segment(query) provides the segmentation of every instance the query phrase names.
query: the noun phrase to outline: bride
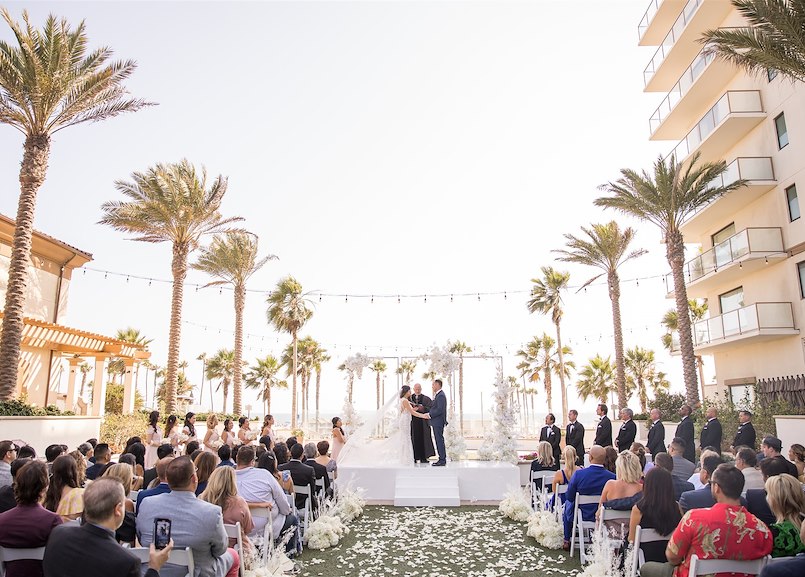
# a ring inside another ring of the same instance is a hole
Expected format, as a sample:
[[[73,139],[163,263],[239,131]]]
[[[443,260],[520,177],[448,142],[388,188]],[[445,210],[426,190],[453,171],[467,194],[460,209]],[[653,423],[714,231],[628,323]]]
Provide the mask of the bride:
[[[411,388],[409,385],[404,385],[401,390],[400,395],[400,414],[399,418],[400,446],[400,464],[409,465],[414,462],[413,446],[411,432],[412,417],[416,417],[428,420],[430,419],[430,415],[426,413],[420,413],[414,410],[410,402]]]

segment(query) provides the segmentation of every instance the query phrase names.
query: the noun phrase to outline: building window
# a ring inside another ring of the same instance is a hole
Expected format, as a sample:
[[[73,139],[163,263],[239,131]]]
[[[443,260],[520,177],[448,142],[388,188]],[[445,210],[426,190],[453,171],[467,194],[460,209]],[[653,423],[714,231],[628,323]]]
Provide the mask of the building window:
[[[778,74],[778,70],[773,68],[767,68],[767,77],[769,82],[773,81],[776,77]]]
[[[738,309],[744,307],[743,296],[743,286],[734,289],[726,293],[719,295],[719,302],[722,315]]]
[[[782,113],[774,119],[777,134],[778,146],[781,149],[788,145],[789,141],[784,113]]]
[[[801,298],[805,298],[805,261],[798,263],[797,267],[798,271],[798,275],[800,287]]]
[[[790,221],[792,222],[800,218],[800,208],[799,206],[796,185],[792,185],[785,189]]]
[[[729,390],[732,403],[738,407],[746,407],[751,406],[754,402],[754,385],[744,384],[746,385],[733,385],[729,386]]]

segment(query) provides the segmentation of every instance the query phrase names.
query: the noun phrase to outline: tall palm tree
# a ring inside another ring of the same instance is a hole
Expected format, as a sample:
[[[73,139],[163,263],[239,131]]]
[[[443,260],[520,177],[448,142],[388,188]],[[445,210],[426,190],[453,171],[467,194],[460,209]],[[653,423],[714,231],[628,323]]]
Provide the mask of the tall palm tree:
[[[246,232],[232,231],[222,235],[215,235],[209,247],[202,247],[196,262],[192,265],[193,269],[202,271],[218,279],[205,286],[222,285],[232,285],[234,294],[235,324],[234,344],[235,366],[242,366],[243,338],[243,314],[246,297],[246,283],[250,277],[270,260],[278,258],[274,255],[268,255],[258,260],[258,236]],[[241,415],[241,397],[242,389],[240,372],[236,370],[233,382],[233,414]]]
[[[319,345],[311,336],[307,336],[298,341],[298,353],[297,368],[298,374],[301,379],[302,419],[304,425],[308,420],[309,396],[309,388],[310,378],[315,368],[315,357],[316,351]],[[288,375],[290,375],[293,354],[292,345],[289,345],[282,357],[282,361],[288,368]]]
[[[226,349],[219,349],[216,354],[207,360],[206,367],[206,378],[210,380],[219,380],[219,384],[216,390],[223,389],[223,400],[222,413],[226,413],[227,401],[229,391],[229,387],[233,380],[236,372],[242,371],[242,366],[235,365],[234,351]]]
[[[472,352],[472,349],[465,343],[461,341],[456,341],[449,344],[449,352],[458,355],[459,359],[459,385],[458,389],[459,407],[459,411],[460,431],[463,436],[464,433],[463,397],[464,396],[463,385],[463,375],[464,354]]]
[[[678,320],[678,314],[676,310],[672,309],[666,312],[661,321],[666,331],[662,338],[663,346],[670,351],[673,349],[673,335],[678,332],[679,325]],[[691,323],[696,324],[694,323],[704,318],[708,310],[708,305],[706,300],[701,302],[695,299],[689,299],[688,306]],[[704,392],[703,355],[695,355],[695,358],[698,371],[699,382],[701,389],[701,399],[705,398]]]
[[[621,178],[599,187],[610,195],[598,198],[593,202],[598,206],[615,209],[642,220],[651,222],[661,229],[666,247],[666,257],[673,275],[676,307],[680,318],[679,331],[687,403],[696,407],[700,401],[698,388],[690,319],[687,313],[688,301],[684,275],[684,238],[679,228],[688,216],[706,204],[745,185],[746,180],[739,180],[723,186],[715,186],[713,181],[727,169],[724,161],[699,163],[700,153],[696,152],[688,162],[680,163],[672,154],[667,161],[661,157],[654,163],[653,174],[627,169],[621,169]]]
[[[332,359],[327,353],[326,349],[325,349],[319,345],[313,353],[314,368],[316,372],[315,395],[315,420],[317,429],[318,431],[319,419],[320,395],[322,365]]]
[[[140,330],[132,327],[128,327],[125,329],[118,329],[115,336],[116,340],[143,346],[146,347],[154,340],[145,337]],[[107,374],[112,375],[112,382],[117,382],[117,377],[121,375],[125,374],[125,361],[121,358],[113,356],[107,366]]]
[[[629,250],[629,246],[634,238],[635,232],[630,226],[621,231],[615,220],[605,224],[592,224],[590,228],[580,227],[586,237],[580,238],[570,234],[565,235],[567,249],[552,251],[560,254],[559,260],[597,268],[604,271],[585,282],[582,288],[587,286],[605,274],[608,282],[608,291],[611,302],[614,334],[616,379],[619,406],[624,408],[627,404],[623,338],[620,303],[620,284],[618,268],[625,263],[646,254],[646,249]]]
[[[559,373],[563,414],[565,419],[568,412],[567,393],[565,382],[564,353],[561,337],[561,321],[563,314],[563,305],[561,292],[567,289],[570,277],[569,273],[557,271],[552,267],[541,267],[543,278],[530,280],[534,284],[531,290],[531,298],[527,301],[527,306],[530,313],[550,314],[556,330],[556,338],[558,349]]]
[[[381,406],[381,381],[383,373],[387,370],[387,364],[383,360],[377,359],[369,366],[369,369],[376,373],[376,407],[378,410]]]
[[[83,398],[87,379],[88,375],[94,368],[89,363],[82,359],[81,359],[78,364],[79,369],[81,373],[81,382],[79,396],[81,398]],[[149,362],[145,361],[144,364]]]
[[[173,412],[176,407],[176,390],[181,340],[181,321],[185,279],[187,274],[189,255],[198,248],[203,236],[228,230],[229,225],[242,219],[238,217],[224,218],[219,211],[227,186],[227,179],[220,175],[208,186],[206,170],[197,171],[186,159],[178,163],[156,165],[143,173],[132,173],[132,182],[116,181],[116,189],[129,200],[105,202],[102,206],[104,215],[100,222],[122,232],[134,234],[133,240],[152,243],[170,242],[172,246],[172,259],[171,268],[173,277],[166,382],[166,411]]]
[[[310,302],[300,283],[292,275],[278,281],[276,288],[267,297],[268,308],[267,317],[269,324],[273,325],[277,331],[286,332],[291,335],[293,347],[291,429],[297,428],[297,361],[298,333],[304,325],[311,317],[313,312],[310,308]]]
[[[269,354],[265,357],[256,359],[256,364],[249,367],[248,371],[245,375],[245,383],[247,388],[258,389],[259,391],[258,397],[263,401],[266,414],[271,414],[271,392],[272,388],[287,388],[287,381],[280,380],[277,376],[282,367],[280,361],[274,356]]]
[[[134,60],[110,61],[112,50],[106,46],[88,52],[88,38],[83,21],[74,28],[64,19],[49,16],[41,30],[31,25],[27,11],[22,12],[23,23],[16,22],[6,8],[1,10],[3,18],[13,32],[14,42],[0,41],[0,123],[9,125],[24,135],[23,154],[19,175],[20,191],[9,265],[0,343],[0,400],[10,399],[16,390],[23,325],[24,308],[28,285],[28,265],[31,254],[33,226],[38,191],[45,180],[51,151],[51,137],[58,131],[77,124],[101,121],[126,112],[133,112],[151,104],[143,100],[129,98],[124,82],[136,68]]]
[[[749,27],[725,28],[705,31],[700,41],[720,57],[744,69],[751,74],[765,74],[770,68],[794,81],[800,82],[805,81],[805,3],[798,1],[768,0],[732,0],[732,4],[748,22]]]
[[[407,384],[410,385],[411,380],[412,376],[416,369],[417,363],[417,359],[407,360],[401,362],[399,367],[396,370],[396,374],[402,375],[406,385]]]
[[[565,378],[569,378],[571,370],[575,370],[575,363],[571,360],[566,360],[560,365],[558,358],[560,353],[556,347],[556,341],[545,332],[540,336],[536,336],[526,344],[524,349],[518,350],[516,354],[524,359],[517,366],[523,376],[530,382],[535,383],[542,380],[546,391],[549,412],[553,412],[552,399],[552,376],[559,376],[561,370],[563,370]],[[572,355],[572,348],[563,345],[562,359]]]
[[[636,346],[626,351],[625,360],[630,388],[636,390],[641,409],[640,413],[646,413],[648,404],[648,386],[654,382],[657,374],[654,351]]]
[[[605,359],[599,355],[595,355],[579,372],[579,378],[576,383],[577,392],[582,399],[586,401],[590,396],[606,404],[608,395],[615,390],[615,380],[614,369],[609,356]]]

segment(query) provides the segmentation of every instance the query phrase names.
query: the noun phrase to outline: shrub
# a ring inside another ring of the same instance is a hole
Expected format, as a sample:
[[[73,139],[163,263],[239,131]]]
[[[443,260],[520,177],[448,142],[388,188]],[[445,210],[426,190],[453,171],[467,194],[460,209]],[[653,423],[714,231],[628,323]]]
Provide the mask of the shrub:
[[[108,414],[123,414],[124,384],[108,383],[106,388],[105,411]],[[143,408],[144,402],[142,395],[135,389],[134,409],[137,411]]]
[[[236,425],[241,415],[227,414],[217,413],[196,413],[196,423],[204,423],[210,414],[214,414],[218,417],[218,421],[222,424],[225,419],[229,419],[233,420]],[[184,415],[181,415],[183,419]]]
[[[7,401],[0,402],[0,416],[71,416],[75,414],[71,411],[62,412],[56,405],[49,405],[45,407],[40,407],[31,405],[21,400],[12,399]]]
[[[147,415],[140,412],[134,412],[136,413],[123,415],[119,414],[107,414],[102,421],[100,429],[100,441],[108,443],[113,453],[122,451],[125,446],[125,441],[132,436],[144,437],[148,422]]]

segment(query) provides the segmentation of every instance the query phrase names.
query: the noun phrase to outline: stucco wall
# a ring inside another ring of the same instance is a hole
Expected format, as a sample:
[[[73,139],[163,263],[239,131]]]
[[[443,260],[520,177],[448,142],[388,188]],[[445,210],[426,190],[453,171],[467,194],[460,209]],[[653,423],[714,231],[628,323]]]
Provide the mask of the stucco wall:
[[[45,448],[50,445],[58,443],[67,445],[70,450],[74,449],[80,444],[91,438],[99,438],[101,417],[0,417],[0,436],[4,439],[21,440],[33,446],[40,457],[44,457]]]

